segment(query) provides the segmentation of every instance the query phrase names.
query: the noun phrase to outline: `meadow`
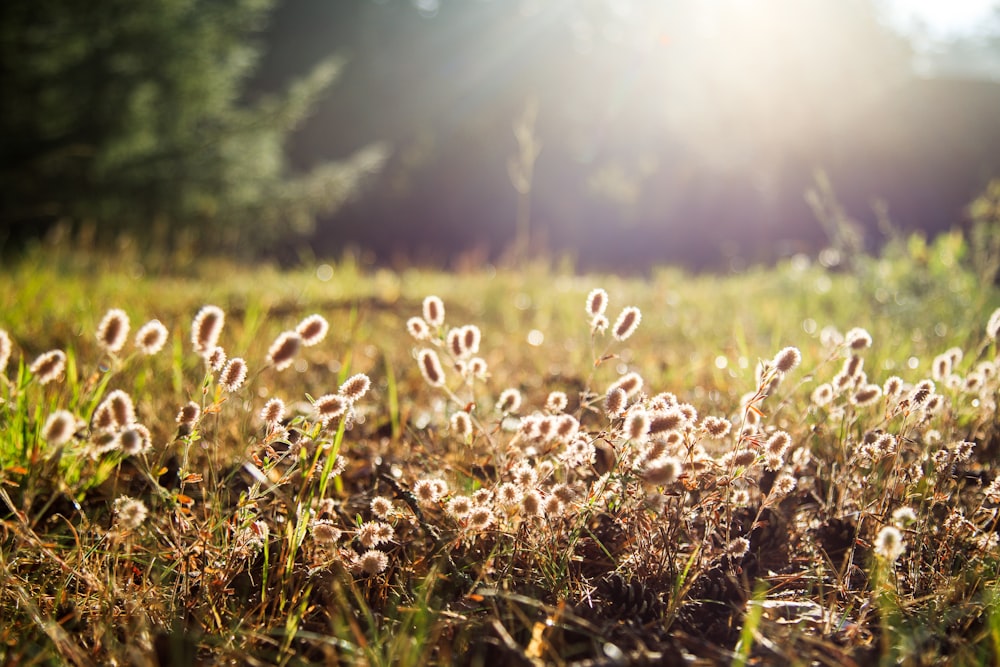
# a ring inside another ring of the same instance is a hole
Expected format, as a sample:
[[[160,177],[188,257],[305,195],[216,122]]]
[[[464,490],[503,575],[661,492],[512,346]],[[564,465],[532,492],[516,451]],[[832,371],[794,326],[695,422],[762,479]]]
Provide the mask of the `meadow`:
[[[39,244],[0,269],[0,659],[4,664],[557,665],[690,664],[995,664],[1000,658],[998,338],[997,254],[953,232],[935,240],[897,239],[880,255],[847,257],[830,267],[804,257],[728,275],[692,275],[667,267],[638,276],[583,274],[546,262],[454,272],[372,269],[351,257],[289,269],[202,259],[192,252],[150,258],[125,243],[112,255],[80,250],[75,240]]]

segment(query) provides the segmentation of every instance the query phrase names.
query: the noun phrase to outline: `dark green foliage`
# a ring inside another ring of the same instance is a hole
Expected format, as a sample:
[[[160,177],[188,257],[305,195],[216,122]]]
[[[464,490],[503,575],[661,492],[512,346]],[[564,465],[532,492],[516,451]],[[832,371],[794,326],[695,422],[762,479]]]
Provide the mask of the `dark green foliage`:
[[[57,221],[97,223],[103,232],[126,229],[155,232],[160,243],[183,229],[197,230],[198,240],[213,245],[258,245],[280,233],[309,231],[316,212],[332,210],[347,197],[365,171],[375,168],[381,160],[380,149],[367,149],[343,164],[323,165],[303,176],[290,176],[283,153],[286,136],[307,114],[338,75],[339,63],[327,59],[289,87],[286,95],[247,102],[243,90],[258,61],[257,37],[266,24],[274,0],[152,0],[140,3],[118,0],[89,3],[48,0],[4,2],[0,11],[0,174],[3,190],[0,224],[20,235]]]

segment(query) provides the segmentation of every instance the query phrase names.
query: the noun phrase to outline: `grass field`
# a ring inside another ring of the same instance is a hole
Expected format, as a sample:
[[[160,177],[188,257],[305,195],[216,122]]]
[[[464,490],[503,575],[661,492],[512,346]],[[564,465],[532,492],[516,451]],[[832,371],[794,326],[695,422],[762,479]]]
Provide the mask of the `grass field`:
[[[0,615],[0,657],[5,664],[573,664],[995,664],[1000,658],[998,341],[1000,295],[993,263],[954,233],[929,244],[914,238],[831,271],[803,259],[727,276],[694,276],[666,268],[638,278],[579,274],[545,265],[455,273],[374,270],[347,259],[288,271],[185,256],[142,258],[125,248],[111,257],[43,244],[0,269]],[[625,307],[642,314],[633,332]]]

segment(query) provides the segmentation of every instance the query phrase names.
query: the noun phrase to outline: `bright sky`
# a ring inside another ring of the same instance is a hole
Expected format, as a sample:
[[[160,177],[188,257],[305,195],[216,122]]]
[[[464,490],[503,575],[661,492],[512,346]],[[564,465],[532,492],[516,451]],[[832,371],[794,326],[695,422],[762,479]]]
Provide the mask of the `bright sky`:
[[[884,0],[894,17],[902,26],[921,27],[926,28],[929,36],[935,38],[948,38],[972,35],[982,30],[994,14],[994,8],[998,3],[994,0]]]

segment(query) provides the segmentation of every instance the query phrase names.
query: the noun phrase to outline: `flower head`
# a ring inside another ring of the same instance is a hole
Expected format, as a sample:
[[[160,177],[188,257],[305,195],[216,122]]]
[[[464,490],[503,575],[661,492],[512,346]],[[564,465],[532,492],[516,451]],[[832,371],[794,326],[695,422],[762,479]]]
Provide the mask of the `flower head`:
[[[434,350],[425,348],[418,353],[417,357],[419,366],[422,374],[427,383],[433,387],[443,386],[445,382],[444,372],[437,354]]]
[[[137,455],[149,449],[151,437],[149,430],[142,424],[133,423],[119,431],[115,437],[115,447],[121,451],[126,455]]]
[[[339,392],[346,399],[351,403],[361,399],[369,390],[371,383],[369,377],[363,373],[358,373],[347,379],[340,387]]]
[[[997,308],[991,315],[987,323],[986,332],[988,339],[995,340],[1000,334],[1000,308]]]
[[[589,293],[586,300],[586,312],[593,318],[604,314],[608,304],[608,295],[606,291],[600,288],[596,288]]]
[[[237,391],[243,384],[247,375],[247,366],[244,360],[240,358],[233,358],[228,361],[222,371],[219,377],[220,384],[224,390],[231,393]]]
[[[98,326],[97,333],[98,344],[109,353],[116,353],[121,350],[127,339],[130,327],[129,317],[122,309],[111,309],[105,315]]]
[[[164,346],[168,337],[168,330],[159,320],[153,319],[145,324],[137,331],[134,342],[137,349],[143,354],[149,356],[157,354]]]
[[[796,347],[786,347],[775,355],[771,365],[780,373],[786,373],[798,366],[801,361],[801,353]]]
[[[295,331],[285,331],[280,334],[271,345],[268,352],[267,359],[268,363],[273,364],[276,370],[280,371],[289,367],[292,363],[295,356],[303,343],[303,339],[299,333]]]
[[[853,328],[845,334],[844,338],[846,346],[853,350],[860,350],[868,348],[872,345],[872,339],[870,334],[863,328]]]
[[[890,562],[894,562],[905,552],[906,544],[902,538],[902,534],[899,529],[893,526],[885,526],[880,531],[875,539],[874,549],[877,554]]]
[[[451,416],[450,423],[450,428],[456,435],[462,438],[466,438],[472,434],[472,424],[471,419],[468,413],[464,411],[458,411]]]
[[[148,511],[145,505],[141,500],[132,498],[127,496],[120,496],[114,501],[113,508],[116,519],[121,526],[128,530],[135,530],[144,522],[148,515]]]
[[[260,416],[261,420],[267,425],[272,428],[278,425],[284,417],[286,408],[284,403],[280,398],[274,397],[269,399],[261,411]]]
[[[60,350],[52,350],[37,357],[30,367],[30,371],[38,380],[41,385],[45,385],[61,377],[65,369],[66,361],[66,356],[64,352]]]
[[[520,408],[522,400],[520,391],[515,388],[507,388],[501,392],[497,402],[497,410],[502,413],[516,413]]]
[[[114,390],[108,394],[95,411],[93,419],[93,424],[95,428],[103,430],[116,430],[128,427],[135,422],[135,413],[133,401],[129,395],[122,390]]]
[[[340,417],[346,412],[350,405],[346,398],[339,394],[327,394],[317,399],[314,403],[314,407],[317,417],[322,423],[325,428],[331,421]]]
[[[70,412],[66,410],[58,410],[49,415],[43,427],[42,432],[43,437],[51,444],[57,446],[64,444],[72,438],[76,429],[76,417]]]
[[[417,340],[426,340],[430,335],[430,331],[426,321],[419,317],[415,316],[408,319],[406,324],[408,332]]]
[[[176,418],[176,422],[179,424],[191,424],[196,421],[197,421],[200,415],[200,406],[192,401],[181,407]]]
[[[7,332],[3,330],[0,330],[0,375],[5,371],[11,355],[12,347],[11,341]]]
[[[445,310],[443,302],[439,297],[431,295],[425,298],[422,305],[423,317],[426,323],[432,327],[439,327],[444,324],[445,314]]]
[[[217,345],[225,320],[225,314],[219,306],[207,305],[199,310],[193,321],[191,339],[195,352],[203,356],[208,356]]]
[[[329,326],[327,320],[318,314],[312,314],[301,321],[297,326],[295,331],[300,335],[302,345],[308,347],[316,345],[324,339],[328,332]]]
[[[620,341],[624,341],[630,337],[637,329],[641,320],[641,311],[636,307],[630,306],[623,309],[615,323],[612,331],[615,338]]]
[[[371,575],[380,573],[387,569],[388,565],[388,556],[382,551],[371,549],[362,554],[358,560],[358,567],[365,573]]]

